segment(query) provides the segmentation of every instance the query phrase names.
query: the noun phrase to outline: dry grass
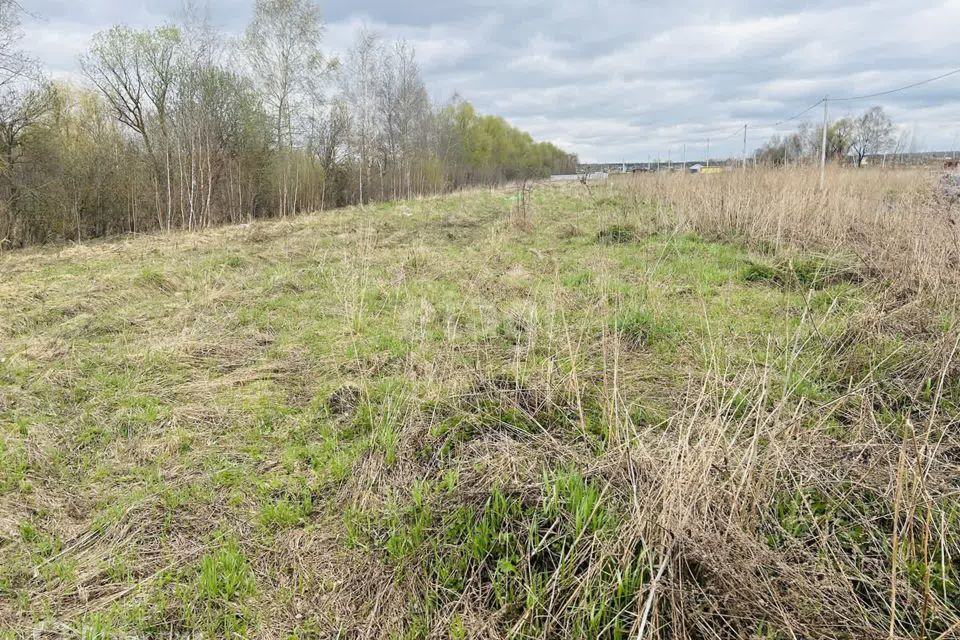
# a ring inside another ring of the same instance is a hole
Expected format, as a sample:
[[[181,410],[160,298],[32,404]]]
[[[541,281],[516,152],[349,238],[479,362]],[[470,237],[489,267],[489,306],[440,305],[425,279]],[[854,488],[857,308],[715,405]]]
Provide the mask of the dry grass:
[[[759,170],[692,177],[681,174],[639,175],[627,184],[636,197],[653,204],[660,226],[720,238],[740,237],[775,252],[787,246],[833,253],[854,254],[866,271],[923,294],[956,289],[960,263],[960,230],[957,226],[958,210],[936,190],[936,174],[918,171],[852,170],[835,169],[828,174],[825,191],[818,190],[819,171],[793,169],[789,170]]]
[[[643,176],[631,184],[596,187],[538,185],[518,203],[516,190],[466,193],[201,234],[153,237],[4,255],[0,299],[0,626],[13,638],[41,627],[62,635],[164,637],[186,632],[210,637],[661,638],[951,638],[960,630],[960,440],[956,431],[960,404],[953,212],[919,173],[834,174],[827,194],[817,194],[807,174],[752,172],[714,176]]]

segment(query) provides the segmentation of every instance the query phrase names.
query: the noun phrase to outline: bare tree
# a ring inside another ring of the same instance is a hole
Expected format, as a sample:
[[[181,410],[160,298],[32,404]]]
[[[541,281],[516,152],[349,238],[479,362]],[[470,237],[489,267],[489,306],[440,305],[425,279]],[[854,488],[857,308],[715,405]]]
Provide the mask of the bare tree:
[[[94,36],[93,44],[89,53],[81,57],[80,62],[83,72],[107,99],[120,122],[128,126],[140,136],[156,174],[158,192],[162,182],[165,188],[166,215],[164,220],[158,194],[157,213],[160,226],[169,230],[172,226],[173,199],[168,121],[168,114],[178,76],[176,54],[180,41],[180,31],[174,27],[166,26],[150,31],[135,31],[127,27],[118,26]]]
[[[852,135],[850,148],[858,167],[862,166],[864,159],[869,155],[881,153],[890,147],[892,143],[894,127],[891,120],[881,107],[877,106],[870,109],[854,121],[852,129]]]
[[[314,157],[319,161],[322,172],[322,179],[320,199],[320,207],[321,211],[325,209],[327,201],[327,188],[336,171],[336,167],[340,162],[345,149],[349,143],[350,119],[347,107],[342,100],[336,100],[325,108],[317,110],[311,119],[310,149]]]
[[[39,87],[31,87],[24,85],[7,86],[0,101],[0,182],[4,207],[14,222],[20,217],[20,206],[22,178],[18,169],[21,162],[23,139],[26,132],[48,114],[54,105],[55,95],[52,85],[46,84]]]
[[[203,65],[207,66],[218,64],[225,51],[224,40],[212,22],[209,13],[209,6],[202,7],[197,4],[197,0],[184,0],[178,15],[178,26],[181,36],[181,44],[179,52],[181,67]]]
[[[162,27],[150,32],[138,32],[126,27],[119,26],[95,35],[90,52],[80,58],[82,71],[101,92],[114,109],[119,120],[141,136],[148,151],[153,152],[151,122],[155,117],[164,129],[172,89],[176,78],[174,60],[175,52],[180,40],[179,31],[173,27]]]
[[[4,229],[20,224],[19,205],[21,186],[17,170],[21,157],[22,140],[26,131],[48,113],[52,106],[54,95],[51,85],[44,81],[35,61],[18,48],[22,35],[20,24],[21,6],[13,0],[0,0],[0,181],[2,185],[3,209],[0,214],[0,250],[8,234],[17,235]]]
[[[323,30],[319,7],[314,0],[255,0],[253,19],[247,28],[244,41],[245,54],[266,107],[274,118],[275,142],[281,164],[279,184],[280,207],[283,215],[296,210],[298,179],[294,177],[293,195],[290,193],[291,167],[290,150],[294,148],[295,125],[293,115],[296,111],[294,102],[307,95],[311,79],[324,73],[324,59],[319,48]]]
[[[292,146],[293,131],[291,117],[293,102],[306,87],[310,78],[323,70],[324,62],[319,46],[323,31],[319,7],[313,0],[255,0],[253,19],[247,28],[244,41],[245,53],[257,85],[274,119],[277,149]]]
[[[901,164],[903,163],[903,152],[909,147],[912,131],[908,128],[904,126],[900,126],[894,135],[895,139],[891,151],[895,162]]]
[[[377,65],[380,53],[379,35],[365,28],[360,33],[356,42],[349,52],[339,75],[342,92],[346,103],[352,115],[352,138],[359,162],[359,199],[361,207],[365,201],[364,183],[369,181],[367,177],[369,158],[369,149],[374,130],[375,92],[375,83],[378,70]]]
[[[52,104],[53,92],[52,87],[44,81],[35,62],[16,47],[22,37],[19,17],[22,12],[20,5],[13,0],[0,0],[0,149],[5,165],[4,169],[9,171],[14,163],[21,135],[33,123],[49,110]]]
[[[28,88],[17,94],[16,99],[10,100],[0,100],[0,154],[4,163],[4,169],[8,169],[16,163],[16,153],[20,145],[22,134],[52,108],[55,95],[52,85],[45,84],[35,88]]]
[[[413,164],[421,141],[416,139],[416,132],[429,125],[429,99],[415,57],[415,50],[406,41],[399,41],[384,59],[391,69],[387,75],[389,82],[384,82],[384,101],[381,118],[388,126],[393,168],[394,198],[405,193],[412,196],[412,178]]]
[[[22,6],[13,0],[0,0],[0,89],[4,89],[9,85],[27,77],[35,77],[37,73],[37,66],[35,61],[17,48],[22,36],[20,29],[20,16],[23,12]]]
[[[389,179],[392,197],[398,197],[405,192],[410,193],[412,186],[412,163],[417,151],[413,136],[415,128],[424,123],[424,116],[429,107],[429,102],[415,58],[414,49],[402,39],[389,48],[384,48],[381,52],[376,76],[375,99],[377,130],[375,134],[380,155],[379,162],[381,169],[381,195]]]

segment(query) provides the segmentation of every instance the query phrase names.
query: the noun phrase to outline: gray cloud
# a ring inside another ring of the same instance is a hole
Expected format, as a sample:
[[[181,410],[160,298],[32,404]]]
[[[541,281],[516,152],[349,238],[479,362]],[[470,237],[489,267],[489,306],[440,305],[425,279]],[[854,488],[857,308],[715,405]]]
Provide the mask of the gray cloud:
[[[404,37],[415,46],[432,95],[441,100],[458,91],[482,111],[499,114],[538,137],[552,140],[590,160],[644,159],[657,155],[678,157],[685,143],[691,156],[700,153],[710,135],[715,154],[738,154],[742,139],[719,140],[749,121],[751,148],[771,134],[791,129],[797,122],[777,128],[770,125],[797,112],[822,97],[873,93],[942,73],[959,64],[955,43],[960,27],[960,1],[878,0],[873,2],[720,0],[704,3],[681,0],[670,3],[630,0],[514,0],[421,1],[355,0],[322,5],[328,23],[327,48],[335,53],[344,51],[361,25],[368,24],[388,37]],[[25,44],[56,74],[75,74],[77,55],[85,49],[92,33],[117,22],[146,27],[175,18],[181,0],[35,0],[29,5],[38,18],[27,20]],[[840,116],[880,103],[926,147],[948,149],[960,130],[960,75],[907,92],[860,103],[834,104],[834,112]],[[251,0],[210,0],[207,4],[212,21],[226,33],[238,34],[249,17]]]

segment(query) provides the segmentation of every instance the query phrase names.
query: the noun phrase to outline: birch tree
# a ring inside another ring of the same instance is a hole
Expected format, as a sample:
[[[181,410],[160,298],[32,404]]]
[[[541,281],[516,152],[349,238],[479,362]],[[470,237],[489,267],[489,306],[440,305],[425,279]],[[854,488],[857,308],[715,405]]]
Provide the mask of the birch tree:
[[[351,48],[339,73],[341,91],[352,117],[352,126],[351,137],[359,165],[358,169],[359,183],[359,201],[362,207],[367,197],[364,190],[365,183],[369,183],[368,172],[370,144],[374,133],[375,87],[378,59],[380,52],[379,36],[364,27]]]
[[[252,74],[269,112],[273,113],[276,147],[280,148],[292,146],[293,132],[291,113],[293,104],[312,76],[323,70],[324,58],[318,46],[324,31],[319,8],[313,0],[256,0],[252,19],[247,28],[244,41],[245,52]]]
[[[324,73],[324,59],[319,47],[323,29],[319,7],[313,0],[256,0],[252,19],[245,34],[244,49],[255,82],[263,98],[264,104],[274,121],[274,143],[280,159],[279,194],[281,213],[285,215],[297,209],[296,184],[291,196],[290,173],[291,166],[290,151],[294,147],[295,130],[294,115],[296,102],[304,98],[311,77]]]
[[[389,168],[388,176],[390,180],[392,196],[397,198],[404,193],[410,195],[412,191],[412,176],[413,164],[418,152],[427,150],[423,144],[427,141],[422,137],[417,138],[416,133],[419,129],[431,126],[427,115],[430,105],[415,57],[415,51],[409,44],[402,40],[382,53],[379,73],[377,77],[376,102],[377,118],[381,125],[383,165]]]

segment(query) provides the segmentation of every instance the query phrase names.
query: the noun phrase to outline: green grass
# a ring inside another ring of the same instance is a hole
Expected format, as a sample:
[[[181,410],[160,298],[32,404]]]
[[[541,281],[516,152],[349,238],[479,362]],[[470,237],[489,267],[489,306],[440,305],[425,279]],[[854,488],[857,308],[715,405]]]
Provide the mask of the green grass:
[[[185,626],[219,637],[228,637],[247,634],[254,615],[246,606],[246,602],[256,591],[256,580],[244,554],[234,542],[226,542],[220,549],[206,554],[201,558],[197,572],[192,580],[179,587],[178,595],[183,613]]]
[[[815,637],[808,623],[827,611],[822,634],[850,637],[888,628],[890,564],[898,561],[902,602],[892,615],[898,632],[940,634],[958,617],[957,501],[941,488],[949,474],[935,466],[925,503],[898,461],[904,441],[925,432],[949,453],[960,391],[944,354],[955,331],[954,310],[918,300],[909,315],[883,315],[883,284],[858,273],[845,258],[698,237],[655,226],[652,204],[614,184],[598,188],[537,186],[530,199],[531,225],[515,227],[508,192],[483,190],[193,234],[162,235],[5,254],[1,263],[0,310],[0,626],[4,633],[61,622],[85,637],[198,635],[212,637],[635,637],[642,624],[659,638],[683,635],[674,624],[714,624],[731,637]],[[831,588],[817,591],[797,577],[817,573]],[[772,585],[781,600],[737,586]]]
[[[629,224],[616,224],[600,229],[597,233],[597,241],[603,244],[624,244],[634,242],[639,239],[639,232],[635,225]]]

